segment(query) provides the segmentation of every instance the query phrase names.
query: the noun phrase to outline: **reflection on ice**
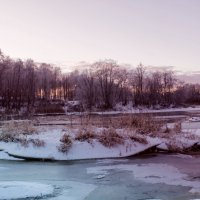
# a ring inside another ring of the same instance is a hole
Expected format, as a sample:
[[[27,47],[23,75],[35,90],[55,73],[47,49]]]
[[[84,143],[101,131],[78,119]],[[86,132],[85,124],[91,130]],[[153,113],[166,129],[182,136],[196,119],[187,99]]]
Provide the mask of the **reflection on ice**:
[[[151,164],[145,164],[137,165],[139,164],[129,165],[123,164],[108,166],[99,166],[95,167],[87,168],[87,173],[90,174],[103,174],[105,175],[109,173],[109,170],[116,169],[121,170],[125,170],[133,172],[134,178],[143,181],[147,183],[164,183],[169,185],[180,186],[190,187],[191,188],[190,192],[193,193],[200,193],[200,182],[196,181],[190,181],[187,176],[187,175],[182,173],[176,168],[167,164],[154,164],[149,163]]]
[[[52,198],[51,200],[82,200],[86,198],[92,191],[96,189],[96,186],[92,184],[87,184],[71,181],[66,181],[65,184],[67,187],[64,188],[61,194],[57,197]]]

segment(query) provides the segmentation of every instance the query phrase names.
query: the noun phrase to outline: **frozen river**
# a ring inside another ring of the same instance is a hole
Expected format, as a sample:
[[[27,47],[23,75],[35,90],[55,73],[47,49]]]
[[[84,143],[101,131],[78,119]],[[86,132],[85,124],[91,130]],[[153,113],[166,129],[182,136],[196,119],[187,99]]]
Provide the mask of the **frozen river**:
[[[177,155],[154,155],[127,159],[103,160],[90,160],[67,162],[35,162],[13,161],[0,161],[0,199],[40,199],[63,200],[148,200],[152,199],[161,200],[181,200],[200,199],[200,174],[200,157],[196,157]]]

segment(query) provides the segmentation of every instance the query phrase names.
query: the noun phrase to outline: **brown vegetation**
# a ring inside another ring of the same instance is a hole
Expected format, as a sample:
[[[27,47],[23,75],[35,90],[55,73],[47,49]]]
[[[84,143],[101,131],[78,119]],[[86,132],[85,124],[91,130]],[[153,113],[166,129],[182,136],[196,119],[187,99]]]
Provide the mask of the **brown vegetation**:
[[[119,123],[122,129],[123,127],[127,128],[131,128],[135,130],[136,130],[137,133],[143,134],[147,134],[154,133],[160,131],[162,126],[163,126],[163,123],[157,121],[151,116],[147,114],[141,114],[139,115],[135,115],[123,117],[121,119],[119,122]]]
[[[103,129],[102,133],[98,136],[98,138],[99,142],[103,144],[105,146],[111,148],[109,147],[114,147],[120,144],[124,144],[124,141],[123,137],[118,134],[114,128],[109,128],[107,129]]]
[[[8,121],[7,123],[3,124],[2,131],[3,133],[8,134],[14,134],[18,135],[20,134],[25,135],[29,135],[37,133],[37,131],[35,127],[34,126],[31,121]]]
[[[42,147],[46,144],[45,143],[43,140],[35,139],[27,139],[27,135],[29,135],[37,133],[37,131],[36,129],[30,121],[9,121],[9,122],[4,124],[2,128],[2,132],[0,135],[0,141],[6,142],[6,143],[10,142],[19,143],[23,146],[27,148],[30,143],[34,144],[32,145],[38,147]]]
[[[129,137],[132,141],[137,142],[143,144],[148,144],[148,143],[147,139],[143,136],[138,134],[131,134]]]
[[[80,129],[75,137],[75,141],[76,140],[83,142],[86,141],[90,143],[93,141],[91,140],[97,138],[97,136],[93,130],[92,129],[92,128],[83,127],[85,128],[80,127],[82,128]]]
[[[59,147],[58,145],[58,150],[63,153],[67,153],[69,149],[70,149],[72,145],[72,141],[69,135],[65,133],[60,140],[61,143]]]

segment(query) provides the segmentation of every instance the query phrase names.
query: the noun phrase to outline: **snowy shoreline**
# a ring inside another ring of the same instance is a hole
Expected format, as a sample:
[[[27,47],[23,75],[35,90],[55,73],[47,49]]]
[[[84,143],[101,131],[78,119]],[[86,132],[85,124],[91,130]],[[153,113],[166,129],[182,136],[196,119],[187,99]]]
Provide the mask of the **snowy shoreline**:
[[[27,136],[30,139],[39,139],[44,141],[46,145],[39,147],[35,147],[32,143],[25,147],[18,143],[8,142],[0,142],[0,159],[9,160],[18,160],[53,161],[59,161],[78,160],[85,159],[120,158],[124,158],[137,155],[146,152],[152,152],[152,150],[155,152],[166,152],[173,153],[168,149],[168,145],[166,145],[170,140],[166,139],[156,137],[154,138],[146,136],[147,144],[142,144],[138,142],[127,139],[124,142],[124,144],[117,145],[116,147],[107,147],[103,146],[100,142],[94,139],[90,142],[84,141],[82,142],[74,140],[72,145],[68,152],[64,153],[59,151],[57,147],[61,144],[60,139],[63,134],[63,128],[47,128],[47,130],[41,133]],[[200,147],[199,140],[195,139],[177,138],[175,145],[185,149],[189,149],[196,145]],[[190,154],[190,151],[182,153]],[[75,135],[75,132],[70,134]]]
[[[161,152],[190,154],[192,152],[200,153],[200,126],[199,117],[193,118],[190,120],[181,121],[179,133],[173,130],[176,124],[174,123],[165,124],[156,134],[143,134],[137,133],[137,130],[125,128],[112,128],[112,130],[117,137],[118,143],[113,146],[107,146],[100,141],[98,136],[110,128],[103,127],[99,127],[96,125],[88,125],[86,129],[84,125],[73,126],[59,125],[55,123],[62,122],[62,119],[53,120],[48,118],[41,119],[45,122],[54,122],[55,124],[40,126],[35,126],[33,121],[25,120],[4,121],[3,125],[0,129],[1,138],[0,143],[0,159],[9,160],[27,160],[50,161],[63,161],[72,160],[91,159],[114,158],[123,158],[137,155],[141,153],[152,152]],[[66,146],[62,141],[62,137],[66,134],[70,137],[70,147],[65,151],[60,151],[60,145]],[[77,134],[84,131],[92,138],[83,138],[87,136],[81,135],[82,138],[77,139]],[[130,120],[125,118],[121,123],[127,123],[126,120]],[[13,131],[17,136],[17,138],[12,137]],[[4,139],[1,134],[8,133]],[[30,132],[30,134],[24,134],[23,131]],[[163,133],[163,128],[166,129]],[[111,141],[106,141],[112,143],[112,138]],[[39,121],[40,124],[43,121]]]

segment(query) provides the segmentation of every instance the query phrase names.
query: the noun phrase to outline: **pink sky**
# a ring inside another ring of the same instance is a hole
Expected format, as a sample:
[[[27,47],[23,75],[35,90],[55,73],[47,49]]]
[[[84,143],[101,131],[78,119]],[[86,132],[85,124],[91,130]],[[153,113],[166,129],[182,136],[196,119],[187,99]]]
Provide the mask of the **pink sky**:
[[[200,68],[200,0],[0,0],[0,47],[4,53],[12,57],[25,59],[31,58],[39,62],[46,62],[57,63],[64,67],[68,67],[72,64],[82,61],[91,62],[101,59],[110,58],[116,60],[120,63],[128,63],[132,65],[136,65],[141,61],[144,65],[163,66],[175,66],[176,70],[189,71],[198,71]]]

